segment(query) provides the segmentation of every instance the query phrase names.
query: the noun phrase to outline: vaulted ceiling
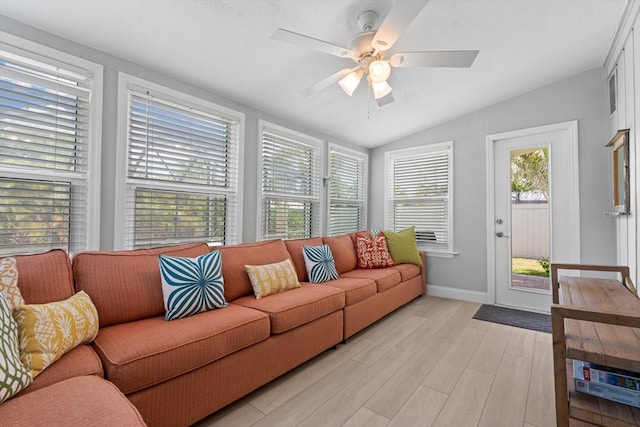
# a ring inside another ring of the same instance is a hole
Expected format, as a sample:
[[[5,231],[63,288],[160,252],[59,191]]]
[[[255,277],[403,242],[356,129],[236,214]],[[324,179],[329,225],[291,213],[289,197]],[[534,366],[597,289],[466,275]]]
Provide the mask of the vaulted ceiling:
[[[353,65],[353,61],[270,39],[276,28],[283,28],[345,47],[358,31],[357,18],[364,11],[373,10],[383,19],[395,2],[386,0],[37,0],[0,0],[1,14],[56,35],[150,68],[276,116],[333,136],[338,139],[368,147],[374,147],[458,117],[536,88],[602,65],[625,7],[626,0],[431,0],[399,38],[391,51],[454,50],[480,50],[479,54],[471,69],[435,68],[393,69],[389,81],[396,101],[379,110],[366,86],[362,84],[350,98],[335,84],[311,96],[303,97],[303,90],[339,70]]]

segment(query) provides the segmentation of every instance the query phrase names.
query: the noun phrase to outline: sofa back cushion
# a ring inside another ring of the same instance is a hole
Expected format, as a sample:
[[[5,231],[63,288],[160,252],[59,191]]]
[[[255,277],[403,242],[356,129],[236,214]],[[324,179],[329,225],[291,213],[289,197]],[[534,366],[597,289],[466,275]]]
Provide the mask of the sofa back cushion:
[[[15,256],[18,273],[18,285],[21,294],[26,304],[41,304],[64,300],[70,297],[75,293],[70,259],[66,251],[59,249],[54,249],[44,253]]]
[[[329,237],[324,237],[323,242],[328,245],[333,255],[337,272],[340,274],[356,269],[357,259],[355,248],[352,238],[348,233],[344,235]]]
[[[290,240],[285,240],[284,242],[292,260],[299,280],[301,282],[309,282],[302,248],[303,245],[315,246],[319,246],[323,245],[323,240],[319,236],[314,238],[310,238]]]
[[[254,295],[253,290],[245,265],[265,265],[283,261],[290,258],[289,253],[285,245],[284,241],[278,239],[254,243],[218,247],[214,249],[220,250],[222,258],[222,269],[225,286],[225,299],[230,302],[240,297],[248,295]]]
[[[84,290],[91,298],[98,311],[100,327],[152,317],[165,315],[158,255],[163,254],[173,256],[195,258],[210,251],[207,243],[192,243],[192,244],[138,250],[103,252],[85,252],[75,255],[73,259],[73,269],[77,290]]]

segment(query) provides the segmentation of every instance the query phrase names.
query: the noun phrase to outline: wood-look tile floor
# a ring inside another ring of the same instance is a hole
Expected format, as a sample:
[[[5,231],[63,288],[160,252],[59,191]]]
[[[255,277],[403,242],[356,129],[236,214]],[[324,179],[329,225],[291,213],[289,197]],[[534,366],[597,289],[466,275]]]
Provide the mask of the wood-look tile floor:
[[[200,422],[196,426],[289,426],[408,427],[412,426],[551,427],[555,425],[552,349],[552,335],[471,319],[480,304],[427,296],[423,296],[391,314],[338,346],[336,350],[329,350]]]

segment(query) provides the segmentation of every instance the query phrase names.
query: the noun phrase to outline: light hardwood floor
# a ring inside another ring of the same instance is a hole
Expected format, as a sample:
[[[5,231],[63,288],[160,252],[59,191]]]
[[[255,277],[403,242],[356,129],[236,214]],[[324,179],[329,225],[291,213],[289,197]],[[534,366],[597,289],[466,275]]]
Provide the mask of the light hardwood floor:
[[[197,424],[203,426],[326,426],[406,427],[415,426],[548,427],[555,426],[555,418],[551,335],[472,319],[480,304],[425,296],[419,298],[356,335],[336,349],[327,351]]]

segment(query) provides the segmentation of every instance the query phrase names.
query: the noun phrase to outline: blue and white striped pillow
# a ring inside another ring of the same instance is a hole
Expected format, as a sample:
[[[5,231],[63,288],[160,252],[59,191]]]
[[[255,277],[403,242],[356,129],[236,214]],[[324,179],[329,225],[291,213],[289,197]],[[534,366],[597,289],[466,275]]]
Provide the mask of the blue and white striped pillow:
[[[306,269],[311,283],[322,283],[331,280],[335,280],[339,278],[332,253],[328,245],[314,246],[303,245],[303,254],[304,256]]]
[[[201,312],[224,307],[228,305],[224,297],[224,282],[222,274],[220,251],[214,251],[196,258],[188,258],[159,255],[159,259],[165,310],[165,320],[172,320],[187,317]]]

